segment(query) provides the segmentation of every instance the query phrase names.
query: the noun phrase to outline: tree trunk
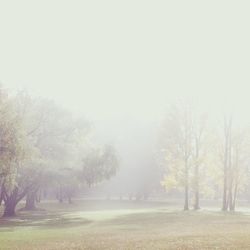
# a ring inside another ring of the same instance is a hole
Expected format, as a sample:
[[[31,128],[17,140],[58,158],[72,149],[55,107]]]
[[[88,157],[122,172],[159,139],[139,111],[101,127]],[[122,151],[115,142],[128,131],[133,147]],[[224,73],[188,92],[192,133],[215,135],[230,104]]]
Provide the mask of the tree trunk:
[[[36,210],[35,201],[36,203],[36,197],[37,191],[31,191],[27,193],[26,202],[26,204],[24,208],[26,210]]]
[[[233,198],[232,207],[231,211],[235,211],[236,202],[238,189],[238,184],[236,181],[234,189],[234,193]]]
[[[232,190],[233,188],[233,184],[231,178],[232,178],[230,175],[230,182],[228,196],[228,207],[230,211],[231,211],[235,210],[233,208],[233,194]]]
[[[63,193],[61,185],[60,185],[59,189],[58,198],[59,202],[62,203],[63,203]]]
[[[229,147],[231,147],[231,145],[229,145],[229,138],[231,135],[231,120],[230,118],[229,123],[225,117],[224,122],[224,131],[225,137],[224,156],[224,171],[223,190],[223,198],[222,207],[222,211],[227,211],[228,209],[228,171],[228,165],[229,163],[227,158],[232,156],[229,156]]]
[[[228,177],[227,179],[228,175],[227,166],[227,162],[228,158],[227,160],[228,148],[227,150],[228,145],[227,140],[227,136],[226,139],[225,147],[224,164],[224,171],[223,175],[224,173],[223,186],[223,198],[222,207],[222,211],[227,211],[228,208],[227,203],[228,205],[227,199]]]
[[[15,213],[16,203],[16,202],[11,201],[7,201],[5,205],[3,217],[12,217],[16,215]]]
[[[17,187],[15,187],[13,191],[9,194],[6,191],[5,187],[3,185],[4,191],[4,199],[5,205],[3,217],[6,217],[15,216],[15,210],[16,206],[25,196],[30,188],[32,188],[32,184],[31,186],[27,186],[25,189],[20,192],[19,188]]]
[[[10,195],[7,195],[7,193],[4,194],[6,194],[5,205],[3,217],[12,217],[16,215],[15,213],[15,209],[18,202],[17,198],[18,196],[18,188],[16,187]],[[5,191],[5,186],[4,189]]]
[[[37,193],[36,198],[35,196],[35,200],[38,204],[39,203],[41,202],[42,190],[39,190]]]
[[[199,210],[200,208],[200,198],[199,185],[200,184],[196,183],[195,198],[194,208],[195,210]]]
[[[227,211],[227,180],[226,175],[224,170],[224,179],[223,194],[223,200],[222,207],[222,211]]]
[[[233,181],[233,177],[232,160],[232,150],[231,133],[231,125],[229,128],[229,137],[228,142],[229,140],[228,158],[228,178],[229,182],[228,189],[228,207],[230,211],[233,211]]]
[[[184,210],[189,210],[189,175],[188,162],[186,158],[185,161],[185,195]]]
[[[195,141],[196,151],[196,157],[195,155],[196,160],[195,167],[195,198],[194,209],[196,210],[200,209],[199,198],[200,198],[199,195],[199,161],[198,163],[199,159],[199,140],[197,137]]]
[[[188,109],[185,110],[185,114],[184,133],[185,136],[184,141],[184,175],[185,191],[184,206],[184,210],[189,210],[189,171],[188,160],[190,155],[191,135],[190,125],[191,125],[190,121],[190,117],[188,111]]]
[[[72,199],[71,195],[68,195],[68,203],[70,204],[74,203],[72,201]]]
[[[1,207],[3,200],[4,202],[4,188],[2,183],[1,187],[0,200],[0,205]]]

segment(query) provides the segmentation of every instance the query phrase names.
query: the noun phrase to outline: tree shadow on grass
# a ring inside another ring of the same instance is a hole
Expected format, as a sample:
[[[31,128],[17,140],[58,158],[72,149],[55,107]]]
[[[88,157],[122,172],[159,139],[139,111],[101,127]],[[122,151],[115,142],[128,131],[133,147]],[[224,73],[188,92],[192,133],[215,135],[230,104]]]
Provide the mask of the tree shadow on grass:
[[[160,223],[163,224],[170,223],[174,223],[179,220],[180,220],[181,214],[177,212],[173,212],[153,211],[145,211],[147,212],[135,213],[134,213],[123,215],[118,216],[112,219],[106,220],[108,221],[103,221],[102,224],[103,226],[116,225],[139,225],[143,226],[147,224],[153,225],[156,224],[156,225]]]
[[[115,226],[126,229],[130,227],[135,227],[143,229],[149,228],[166,227],[164,228],[173,227],[181,227],[183,226],[188,227],[206,225],[228,225],[232,226],[235,225],[250,225],[249,214],[237,213],[228,213],[226,214],[222,212],[210,212],[205,211],[201,212],[199,211],[169,211],[157,210],[155,211],[148,211],[139,213],[135,213],[120,215],[114,218],[101,222],[100,225],[106,227],[111,226]]]
[[[15,229],[15,227],[30,227],[37,228],[41,229],[56,228],[75,227],[90,224],[92,221],[81,217],[72,215],[72,213],[62,212],[56,212],[38,211],[34,211],[32,212],[22,212],[18,214],[18,216],[11,218],[1,218],[0,221],[0,232],[3,231],[11,231]]]

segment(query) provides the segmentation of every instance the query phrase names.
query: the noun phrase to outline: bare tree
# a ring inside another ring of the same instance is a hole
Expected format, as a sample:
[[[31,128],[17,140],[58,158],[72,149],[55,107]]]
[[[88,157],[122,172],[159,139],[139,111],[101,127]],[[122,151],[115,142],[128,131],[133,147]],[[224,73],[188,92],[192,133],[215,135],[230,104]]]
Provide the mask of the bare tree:
[[[227,211],[228,210],[229,202],[229,197],[231,197],[231,191],[229,194],[229,188],[230,190],[232,189],[228,186],[232,184],[230,183],[229,182],[229,175],[231,168],[231,144],[232,124],[232,117],[230,116],[229,118],[225,117],[224,118],[224,159],[223,178],[223,192],[222,209],[223,211]]]
[[[204,159],[205,155],[204,156],[206,149],[205,150],[204,138],[206,123],[206,116],[204,115],[197,115],[194,120],[193,126],[194,152],[193,151],[194,157],[194,209],[196,210],[200,209],[200,166]]]
[[[167,168],[167,178],[176,178],[175,182],[179,182],[181,186],[184,185],[184,210],[189,210],[189,200],[190,178],[190,160],[192,153],[192,113],[189,104],[184,105],[178,105],[172,106],[167,115],[163,125],[163,130],[161,134],[161,144],[164,150]]]

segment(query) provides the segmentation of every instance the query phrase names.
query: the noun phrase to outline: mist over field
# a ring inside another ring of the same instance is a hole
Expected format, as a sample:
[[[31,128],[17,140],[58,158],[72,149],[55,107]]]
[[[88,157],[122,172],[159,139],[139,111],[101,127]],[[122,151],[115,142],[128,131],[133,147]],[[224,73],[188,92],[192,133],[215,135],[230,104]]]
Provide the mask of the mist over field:
[[[148,0],[120,1],[40,0],[0,1],[0,249],[123,249],[250,249],[250,113],[249,82],[250,51],[249,18],[250,5],[248,1],[154,1]]]

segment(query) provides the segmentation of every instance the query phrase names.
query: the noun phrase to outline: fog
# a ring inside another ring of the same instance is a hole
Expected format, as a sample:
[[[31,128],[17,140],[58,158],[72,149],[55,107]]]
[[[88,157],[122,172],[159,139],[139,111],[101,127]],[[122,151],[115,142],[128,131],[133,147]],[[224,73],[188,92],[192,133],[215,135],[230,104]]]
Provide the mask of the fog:
[[[0,201],[4,218],[16,214],[18,204],[26,204],[33,199],[33,206],[38,207],[44,203],[45,209],[53,209],[54,203],[74,203],[92,200],[98,202],[90,205],[95,209],[102,207],[99,200],[106,200],[109,208],[114,209],[121,203],[121,209],[134,207],[133,200],[141,208],[159,205],[173,209],[196,210],[200,209],[231,211],[248,211],[250,196],[249,158],[250,132],[249,98],[250,36],[248,31],[250,21],[248,1],[148,1],[132,0],[124,1],[39,0],[8,1],[0,0],[0,80],[1,84],[0,107],[0,140],[3,148],[0,171],[1,196]],[[8,199],[15,194],[17,189],[15,210],[8,208]],[[25,179],[32,186],[38,175],[41,179],[38,187],[23,185]],[[186,249],[183,245],[175,249]],[[91,242],[87,250],[94,246]]]
[[[171,3],[163,1],[153,4],[149,1],[126,1],[126,3],[116,3],[116,1],[98,2],[75,1],[71,4],[67,1],[1,1],[1,65],[1,81],[11,89],[21,89],[25,87],[36,94],[52,98],[74,111],[83,113],[93,119],[118,119],[125,115],[151,120],[161,114],[166,102],[170,99],[182,97],[187,95],[205,101],[205,105],[219,108],[224,106],[226,102],[234,106],[238,101],[242,105],[247,105],[247,88],[249,79],[248,68],[249,61],[248,6],[247,0],[237,5],[233,2],[213,1],[202,3],[195,1],[188,3],[179,2]]]
[[[48,98],[77,114],[81,114],[91,120],[101,136],[112,143],[127,147],[132,143],[129,139],[136,136],[137,131],[130,128],[139,127],[147,135],[147,130],[153,123],[156,130],[165,114],[166,107],[169,103],[185,99],[189,99],[215,119],[226,112],[236,112],[237,121],[248,122],[247,114],[249,103],[248,93],[249,77],[248,71],[249,59],[249,36],[247,32],[249,18],[247,8],[241,8],[248,3],[219,2],[201,3],[197,1],[188,3],[178,2],[174,3],[159,1],[155,4],[149,1],[128,1],[121,3],[110,1],[104,3],[76,1],[72,3],[65,1],[1,1],[1,15],[0,80],[11,91],[26,90],[33,95]],[[138,148],[147,142],[136,140]],[[118,152],[122,155],[127,152]]]

